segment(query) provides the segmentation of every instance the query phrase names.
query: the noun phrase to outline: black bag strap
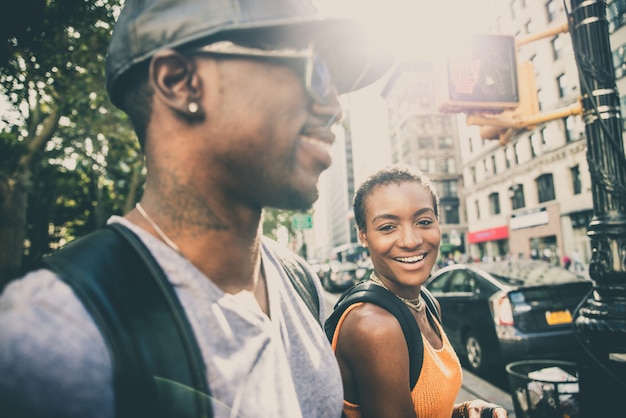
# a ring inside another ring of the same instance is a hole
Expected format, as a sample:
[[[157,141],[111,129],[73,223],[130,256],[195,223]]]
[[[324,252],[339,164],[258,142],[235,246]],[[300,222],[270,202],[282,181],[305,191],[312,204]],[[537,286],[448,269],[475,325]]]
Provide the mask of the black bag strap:
[[[398,297],[388,290],[369,280],[365,280],[357,283],[343,293],[336,304],[333,311],[326,321],[324,326],[327,337],[331,343],[338,323],[343,314],[349,306],[359,302],[369,302],[380,306],[394,315],[400,324],[407,343],[410,363],[410,388],[413,389],[420,375],[423,362],[423,344],[420,330],[415,319],[409,309]],[[440,322],[440,317],[432,296],[423,289],[422,294],[429,310],[430,310]]]
[[[318,321],[321,321],[320,316],[320,301],[318,292],[314,282],[315,278],[311,275],[309,270],[306,266],[306,262],[299,256],[286,248],[282,247],[275,241],[268,239],[264,241],[273,254],[278,260],[286,273],[290,281],[311,312]]]
[[[209,388],[205,376],[205,366],[191,327],[176,295],[162,270],[137,236],[122,224],[112,224],[75,241],[43,260],[43,266],[54,271],[73,289],[95,321],[104,336],[112,356],[114,376],[116,417],[212,417]]]

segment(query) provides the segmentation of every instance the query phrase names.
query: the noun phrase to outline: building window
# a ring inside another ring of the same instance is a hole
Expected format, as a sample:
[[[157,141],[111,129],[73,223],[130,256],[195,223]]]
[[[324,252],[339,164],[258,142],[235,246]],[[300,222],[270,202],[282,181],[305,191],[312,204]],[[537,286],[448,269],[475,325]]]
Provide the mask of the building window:
[[[471,136],[468,138],[469,152],[472,153],[473,151],[473,138]]]
[[[536,182],[538,193],[538,199],[539,203],[550,201],[555,199],[555,192],[552,174],[548,173],[537,177]]]
[[[509,167],[510,169],[513,164],[514,156],[513,157],[514,152],[513,148],[511,146],[507,146],[505,150],[505,163],[507,170]]]
[[[545,132],[547,131],[545,130],[547,129],[544,128],[540,129],[539,133],[542,146],[544,146],[547,144]]]
[[[435,173],[437,172],[436,167],[436,162],[434,158],[420,158],[418,161],[418,166],[423,172],[428,173]]]
[[[561,74],[556,78],[558,90],[558,94],[560,98],[562,98],[566,96],[568,89],[568,82],[566,74]]]
[[[429,149],[433,149],[434,145],[432,137],[419,137],[418,140],[418,146],[420,150]]]
[[[514,154],[514,161],[517,166],[519,163],[519,156],[520,152],[519,148],[520,146],[519,142],[514,145],[514,151],[513,156]]]
[[[501,213],[499,193],[495,192],[496,193],[492,193],[489,195],[490,209],[492,215],[496,215]]]
[[[552,39],[551,43],[552,47],[553,55],[554,60],[557,60],[561,57],[563,48],[563,38],[560,36],[556,36],[556,37]]]
[[[448,197],[458,197],[457,188],[457,181],[455,180],[444,180],[439,183],[440,184],[440,188],[441,196],[439,196],[443,198]]]
[[[446,224],[459,224],[460,222],[459,214],[459,210],[458,206],[450,205],[443,205],[444,215],[444,220]]]
[[[524,192],[523,185],[519,184],[516,184],[509,188],[508,194],[511,200],[511,206],[513,210],[524,208],[525,206]]]
[[[483,160],[483,168],[485,175],[485,177],[488,177],[490,172],[489,167],[489,163],[488,159],[484,159],[486,160]]]
[[[539,110],[541,110],[544,108],[545,98],[545,93],[540,89],[538,89],[537,92],[537,97]]]
[[[530,145],[531,155],[532,158],[536,157],[541,154],[541,148],[540,144],[538,140],[538,134],[534,133],[530,135],[529,140]]]
[[[472,166],[471,169],[471,174],[473,183],[471,184],[477,184],[477,183],[476,167]]]
[[[441,171],[445,173],[455,173],[456,171],[456,162],[454,158],[443,158],[441,161]]]
[[[476,219],[480,219],[481,218],[479,202],[477,199],[475,202],[475,205]]]
[[[581,194],[582,190],[580,171],[579,166],[577,165],[575,166],[570,168],[571,180],[572,180],[573,194],[576,195]]]
[[[549,0],[546,4],[547,22],[551,22],[555,20],[557,16],[558,10],[557,0]]]
[[[498,171],[497,168],[496,159],[495,155],[492,155],[491,158],[491,165],[492,171],[495,175]]]
[[[446,137],[441,137],[439,140],[439,148],[442,149],[449,149],[453,147],[453,142],[451,137]]]
[[[527,21],[524,26],[526,35],[527,34],[530,34],[534,32],[533,27],[532,21]]]
[[[577,136],[577,130],[575,121],[573,116],[569,116],[569,117],[563,119],[565,134],[565,138],[567,143],[576,140]]]
[[[626,25],[626,0],[614,0],[607,5],[606,14],[607,20],[609,24],[608,29],[610,34],[621,27]]]

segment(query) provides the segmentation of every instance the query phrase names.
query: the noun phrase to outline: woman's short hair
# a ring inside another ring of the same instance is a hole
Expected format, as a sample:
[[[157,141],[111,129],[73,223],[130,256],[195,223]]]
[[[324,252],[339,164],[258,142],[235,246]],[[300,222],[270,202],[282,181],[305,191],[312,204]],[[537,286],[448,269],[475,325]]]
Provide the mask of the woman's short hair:
[[[393,164],[382,169],[372,174],[360,185],[355,194],[353,205],[355,220],[357,226],[361,231],[366,231],[366,223],[365,202],[375,188],[381,185],[396,184],[407,182],[414,182],[420,184],[424,187],[431,193],[435,215],[439,220],[439,197],[430,179],[420,170],[416,167],[404,164]]]

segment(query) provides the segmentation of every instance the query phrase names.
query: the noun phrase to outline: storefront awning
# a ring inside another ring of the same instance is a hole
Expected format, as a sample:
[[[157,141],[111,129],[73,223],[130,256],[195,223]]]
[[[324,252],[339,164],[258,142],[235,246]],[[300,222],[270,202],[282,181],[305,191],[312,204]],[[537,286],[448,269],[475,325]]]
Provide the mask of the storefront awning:
[[[509,234],[509,229],[507,225],[499,227],[478,231],[468,232],[468,242],[471,244],[483,242],[494,241],[500,240],[508,238]]]

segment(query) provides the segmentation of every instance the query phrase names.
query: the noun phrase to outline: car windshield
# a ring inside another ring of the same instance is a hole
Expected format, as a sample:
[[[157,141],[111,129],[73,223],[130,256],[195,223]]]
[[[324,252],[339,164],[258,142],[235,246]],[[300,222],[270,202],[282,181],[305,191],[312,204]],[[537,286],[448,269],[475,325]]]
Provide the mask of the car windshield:
[[[509,261],[490,263],[480,263],[478,267],[491,275],[503,283],[516,286],[521,285],[529,286],[543,284],[556,284],[572,282],[585,282],[587,280],[564,268],[541,261],[523,261]]]

